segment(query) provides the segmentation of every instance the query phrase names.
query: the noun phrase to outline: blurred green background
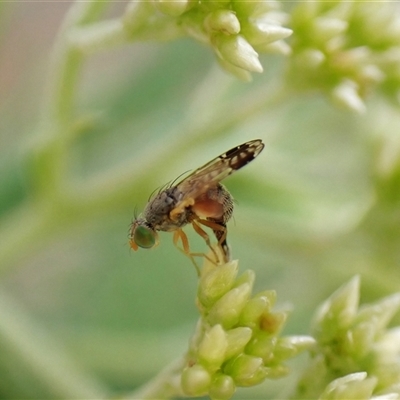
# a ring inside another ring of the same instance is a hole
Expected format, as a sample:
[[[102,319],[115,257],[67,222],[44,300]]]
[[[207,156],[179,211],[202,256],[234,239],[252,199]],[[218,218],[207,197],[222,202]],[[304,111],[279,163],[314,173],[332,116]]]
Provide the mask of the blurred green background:
[[[33,227],[42,214],[30,205],[48,203],[35,195],[35,182],[32,178],[32,150],[40,133],[43,91],[48,80],[51,48],[69,2],[38,3],[28,2],[0,5],[0,253],[0,398],[71,398],[82,393],[95,397],[97,393],[130,391],[156,374],[163,366],[184,352],[198,316],[194,302],[197,279],[193,265],[172,245],[172,234],[160,234],[161,245],[151,251],[132,252],[127,244],[127,233],[136,205],[140,212],[152,191],[185,171],[194,169],[228,149],[247,140],[261,137],[267,146],[257,160],[224,182],[237,201],[233,220],[228,225],[233,257],[240,260],[241,271],[250,268],[256,271],[255,290],[274,289],[278,291],[278,305],[293,310],[284,333],[307,335],[314,308],[339,286],[356,274],[362,275],[362,301],[371,301],[399,290],[400,233],[399,190],[400,117],[397,109],[379,99],[370,98],[366,115],[355,115],[336,108],[318,93],[290,96],[252,113],[251,103],[274,89],[275,82],[282,79],[285,59],[279,56],[262,56],[265,73],[244,84],[220,71],[210,50],[187,38],[169,43],[136,43],[89,57],[83,68],[76,105],[79,128],[63,160],[68,180],[62,191],[76,200],[77,206],[54,224]],[[239,392],[234,398],[273,398],[288,386],[287,379]],[[193,249],[202,251],[206,245],[187,228]],[[105,200],[91,208],[90,195]]]

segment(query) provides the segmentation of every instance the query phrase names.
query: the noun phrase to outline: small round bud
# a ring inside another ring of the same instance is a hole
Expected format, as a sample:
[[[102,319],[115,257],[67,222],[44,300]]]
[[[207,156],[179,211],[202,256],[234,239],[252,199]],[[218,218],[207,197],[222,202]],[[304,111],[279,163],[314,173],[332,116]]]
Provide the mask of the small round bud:
[[[234,12],[224,9],[220,9],[212,12],[205,18],[204,22],[204,26],[207,31],[212,32],[218,32],[231,35],[234,34],[238,34],[240,31],[240,23]]]
[[[236,389],[234,381],[230,376],[223,374],[218,374],[214,379],[210,387],[209,394],[212,400],[229,400],[233,395]]]
[[[183,370],[181,377],[181,384],[183,392],[188,396],[202,396],[207,394],[209,387],[211,383],[211,376],[209,372],[201,365],[198,364],[191,367],[188,367]]]

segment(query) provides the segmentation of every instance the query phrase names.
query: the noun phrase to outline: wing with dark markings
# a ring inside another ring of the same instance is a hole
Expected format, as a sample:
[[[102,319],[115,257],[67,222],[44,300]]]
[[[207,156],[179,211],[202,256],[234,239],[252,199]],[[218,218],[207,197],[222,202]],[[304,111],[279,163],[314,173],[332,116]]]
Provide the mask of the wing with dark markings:
[[[242,144],[231,149],[207,163],[193,172],[176,185],[179,190],[183,195],[182,201],[189,198],[195,199],[199,196],[207,191],[211,187],[216,185],[234,172],[240,169],[253,160],[263,150],[264,146],[261,140],[257,139]]]

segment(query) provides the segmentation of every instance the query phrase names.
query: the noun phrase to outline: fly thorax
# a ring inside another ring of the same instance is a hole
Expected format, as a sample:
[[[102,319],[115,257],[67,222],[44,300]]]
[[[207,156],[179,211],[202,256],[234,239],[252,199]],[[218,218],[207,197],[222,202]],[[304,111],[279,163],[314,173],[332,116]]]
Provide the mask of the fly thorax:
[[[169,215],[170,212],[174,207],[177,201],[171,192],[171,189],[166,189],[156,195],[148,204],[144,212],[144,216],[147,221],[156,228],[163,223],[165,217]]]
[[[174,209],[181,196],[180,192],[174,186],[173,188],[169,188],[157,194],[148,204],[144,212],[145,219],[153,226],[157,229],[164,230],[170,230],[168,226],[169,216],[170,212]]]

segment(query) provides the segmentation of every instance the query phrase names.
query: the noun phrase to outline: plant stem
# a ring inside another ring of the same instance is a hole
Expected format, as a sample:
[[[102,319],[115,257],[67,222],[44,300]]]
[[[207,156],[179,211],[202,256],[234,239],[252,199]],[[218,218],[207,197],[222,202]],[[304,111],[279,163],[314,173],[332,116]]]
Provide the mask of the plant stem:
[[[54,46],[47,87],[45,91],[39,134],[34,136],[27,155],[30,182],[34,196],[17,208],[6,220],[1,222],[0,237],[0,271],[4,272],[12,266],[15,261],[31,251],[48,238],[57,223],[57,219],[65,217],[62,209],[65,205],[63,193],[67,171],[66,160],[70,138],[73,133],[74,119],[74,107],[78,80],[84,58],[82,54],[75,49],[68,40],[68,32],[76,26],[91,22],[97,18],[109,1],[96,0],[88,2],[75,2],[69,11],[60,30]]]
[[[182,395],[180,387],[180,373],[185,363],[184,357],[172,361],[172,362],[168,365],[153,378],[135,391],[124,397],[126,399],[139,399],[143,400],[150,399],[168,399],[172,397]]]
[[[2,290],[0,294],[0,342],[7,348],[7,352],[12,354],[19,361],[20,374],[27,374],[34,377],[34,380],[40,382],[54,398],[74,399],[100,399],[108,397],[107,389],[96,379],[78,366],[49,334],[30,318],[24,310],[9,296]]]

